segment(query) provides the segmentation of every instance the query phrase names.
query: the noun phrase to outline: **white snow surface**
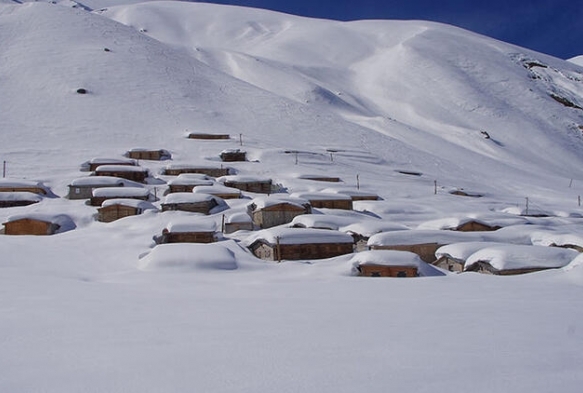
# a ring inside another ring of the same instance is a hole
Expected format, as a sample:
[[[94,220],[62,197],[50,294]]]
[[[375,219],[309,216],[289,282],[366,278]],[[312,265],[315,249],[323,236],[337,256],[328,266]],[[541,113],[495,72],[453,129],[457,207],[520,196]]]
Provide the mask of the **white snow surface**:
[[[138,161],[150,174],[162,174],[167,164],[221,168],[220,151],[244,148],[250,161],[229,163],[230,174],[272,179],[283,194],[320,192],[328,188],[361,190],[379,195],[380,201],[354,201],[354,211],[316,210],[343,230],[357,226],[361,234],[395,230],[402,239],[418,239],[421,230],[402,230],[458,217],[512,217],[499,231],[468,235],[436,230],[431,234],[454,242],[479,241],[505,243],[481,256],[511,264],[536,261],[563,266],[575,253],[545,246],[552,240],[578,239],[583,218],[579,198],[583,193],[583,78],[581,66],[450,26],[422,21],[325,21],[248,8],[194,2],[121,0],[51,1],[4,1],[0,1],[0,161],[6,161],[7,181],[42,182],[56,194],[31,206],[0,209],[0,222],[17,215],[68,215],[75,227],[56,236],[0,236],[0,392],[13,392],[306,392],[467,391],[476,392],[579,392],[583,383],[583,295],[583,272],[580,256],[562,269],[515,277],[488,277],[472,273],[413,280],[368,279],[351,276],[353,254],[325,260],[267,263],[254,257],[242,245],[265,232],[240,231],[229,240],[210,245],[156,245],[154,239],[169,222],[183,218],[221,222],[221,212],[204,217],[183,212],[147,213],[108,223],[95,221],[96,208],[64,197],[72,180],[83,175],[78,166],[94,157],[124,158],[123,153],[137,146],[164,146],[172,155],[171,161]],[[242,136],[222,141],[186,139],[186,129]],[[306,241],[348,235],[332,230],[294,229]],[[160,175],[141,187],[160,196],[174,176]],[[244,214],[250,199],[228,199],[224,215]],[[339,177],[340,183],[314,181],[297,174]],[[462,190],[481,197],[454,196],[449,191]],[[545,212],[549,217],[521,217],[527,212]],[[287,233],[291,228],[271,228],[270,234]]]
[[[580,66],[583,66],[583,55],[579,55],[581,56],[576,56],[567,60],[567,61],[571,62]]]
[[[147,201],[140,200],[129,198],[111,198],[113,199],[108,199],[104,201],[101,205],[101,207],[105,207],[117,205],[121,205],[126,206],[138,208],[142,210],[142,211],[147,210],[153,210],[158,211],[157,207],[151,203]]]

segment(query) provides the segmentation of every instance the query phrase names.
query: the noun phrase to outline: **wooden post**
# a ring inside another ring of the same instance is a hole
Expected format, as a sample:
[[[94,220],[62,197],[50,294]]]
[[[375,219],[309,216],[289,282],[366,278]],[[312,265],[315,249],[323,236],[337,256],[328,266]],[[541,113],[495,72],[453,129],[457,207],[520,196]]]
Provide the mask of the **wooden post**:
[[[569,188],[571,188],[572,187],[573,179],[570,179]]]
[[[298,163],[298,153],[296,150],[295,155],[295,165],[299,164]]]
[[[330,158],[332,163],[334,161],[333,157],[333,153],[331,151],[330,154]]]
[[[434,195],[438,194],[437,193],[437,182],[438,181],[434,180]]]
[[[221,228],[221,232],[224,233],[225,231],[225,214],[222,215]]]
[[[356,177],[357,184],[357,188],[358,190],[360,189],[359,174],[357,174]]]
[[[578,199],[578,205],[580,208],[581,204],[581,197],[579,194]]]
[[[527,215],[528,217],[529,209],[529,198],[527,197],[524,199],[526,200],[526,204],[525,215]]]
[[[276,238],[276,244],[277,262],[280,263],[281,261],[281,251],[280,242],[280,238],[278,235]]]
[[[3,178],[7,177],[6,176],[6,162],[4,159],[3,164]]]
[[[242,133],[240,133],[239,136],[240,146],[243,146],[242,137]]]

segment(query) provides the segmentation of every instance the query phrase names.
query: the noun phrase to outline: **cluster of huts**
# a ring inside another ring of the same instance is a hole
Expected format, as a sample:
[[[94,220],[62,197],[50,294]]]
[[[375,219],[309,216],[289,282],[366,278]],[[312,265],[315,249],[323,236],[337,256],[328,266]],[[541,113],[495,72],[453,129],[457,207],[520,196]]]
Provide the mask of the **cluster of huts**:
[[[167,165],[161,175],[167,177],[165,194],[159,196],[148,187],[149,170],[140,165],[140,160],[171,160],[171,154],[166,150],[133,149],[127,152],[125,158],[95,158],[83,164],[82,169],[92,174],[70,181],[67,197],[72,200],[85,200],[87,204],[95,207],[97,220],[106,223],[149,211],[162,212],[184,212],[183,216],[175,216],[161,232],[155,235],[157,244],[187,243],[213,243],[232,235],[241,238],[240,244],[258,258],[271,261],[323,259],[352,254],[353,269],[358,275],[374,277],[412,277],[438,274],[439,269],[454,272],[474,271],[491,274],[516,274],[557,267],[553,265],[522,266],[501,264],[488,257],[475,259],[476,252],[501,244],[488,244],[480,234],[501,229],[500,223],[474,219],[463,220],[448,228],[414,230],[377,225],[373,234],[355,229],[343,231],[325,221],[323,211],[351,211],[355,201],[380,199],[377,195],[357,190],[330,188],[317,192],[275,193],[272,179],[258,176],[239,175],[230,167],[175,164]],[[72,220],[65,215],[18,214],[4,223],[4,234],[9,235],[50,235],[74,228]],[[0,207],[20,207],[38,203],[45,197],[54,196],[48,188],[37,182],[2,180],[0,184]],[[223,162],[246,161],[246,153],[238,148],[221,151],[220,157]],[[205,140],[228,139],[228,135],[190,134],[188,138]],[[311,176],[304,179],[310,181],[337,182],[339,178]],[[231,205],[244,208],[230,209]],[[349,225],[351,217],[345,219]],[[216,221],[220,217],[220,226]],[[247,202],[241,203],[243,197]]]

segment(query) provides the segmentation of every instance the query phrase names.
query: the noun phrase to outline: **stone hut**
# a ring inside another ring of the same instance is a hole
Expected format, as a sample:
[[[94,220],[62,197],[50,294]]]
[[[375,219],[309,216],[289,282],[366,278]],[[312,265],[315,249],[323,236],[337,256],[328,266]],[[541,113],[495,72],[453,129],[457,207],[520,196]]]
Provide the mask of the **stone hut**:
[[[168,181],[167,183],[169,187],[168,193],[187,192],[192,192],[195,187],[202,186],[211,186],[216,183],[208,176],[204,174],[195,174],[185,173],[179,175],[175,178]]]
[[[183,164],[174,164],[170,165],[167,165],[163,172],[164,175],[173,176],[178,176],[182,174],[201,174],[216,178],[218,177],[225,176],[232,172],[231,168],[221,166],[219,167],[191,164],[193,165]]]
[[[40,202],[43,197],[35,193],[27,192],[0,192],[0,208],[18,207],[31,205]]]
[[[139,183],[130,181],[119,177],[103,176],[90,176],[88,177],[84,177],[73,180],[69,185],[68,199],[74,200],[83,199],[90,199],[93,195],[93,190],[106,187],[122,187],[126,186],[131,187],[142,187]]]
[[[199,193],[172,193],[167,195],[161,205],[161,207],[163,212],[170,211],[182,211],[198,213],[208,215],[212,213],[215,213],[227,207],[224,201],[220,198],[212,195]]]
[[[431,266],[421,260],[418,255],[405,251],[381,250],[379,251],[364,251],[356,254],[351,260],[353,270],[358,276],[375,277],[402,277],[435,276],[443,275],[443,273]]]
[[[159,240],[159,243],[163,244],[168,243],[212,243],[217,241],[218,234],[215,222],[207,220],[195,219],[187,221],[185,220],[178,222],[173,222],[168,224],[166,228],[162,231],[162,235]]]
[[[245,213],[237,213],[226,217],[223,230],[224,234],[230,234],[241,230],[246,231],[253,231],[254,227],[253,221],[249,215]]]
[[[139,166],[117,165],[103,165],[96,168],[94,172],[96,176],[102,176],[115,177],[129,180],[141,183],[144,183],[148,175],[148,170]]]
[[[220,154],[220,159],[224,162],[230,162],[245,161],[247,160],[245,151],[238,149],[225,149],[227,150],[223,150]]]
[[[101,207],[97,209],[98,213],[97,219],[101,222],[112,222],[125,217],[139,215],[148,210],[157,211],[156,207],[149,202],[135,199],[122,199],[109,199],[104,201]]]
[[[150,199],[151,195],[148,189],[136,187],[104,187],[100,188],[94,189],[89,204],[93,206],[102,206],[103,202],[110,199],[133,199],[146,201]]]
[[[494,275],[513,275],[529,273],[549,269],[554,269],[564,267],[579,255],[578,251],[568,249],[541,246],[501,244],[483,248],[469,256],[465,262],[464,272],[475,272]]]
[[[92,172],[96,170],[98,166],[106,165],[129,166],[136,166],[137,162],[133,159],[121,158],[94,158],[86,162],[81,165],[81,169],[86,171],[90,171]]]
[[[255,198],[251,203],[247,205],[247,211],[252,220],[255,225],[263,229],[289,223],[297,216],[311,213],[311,207],[308,201],[303,199],[279,196],[280,195],[271,195],[273,196]]]
[[[0,193],[5,192],[13,193],[14,192],[26,192],[36,194],[43,196],[49,196],[53,195],[49,188],[45,186],[40,182],[26,180],[20,179],[16,179],[2,178],[0,181]]]
[[[230,135],[228,134],[223,134],[203,133],[194,132],[188,134],[188,138],[190,139],[207,140],[226,140],[230,139]]]
[[[196,194],[205,194],[212,195],[218,197],[222,199],[237,199],[242,197],[242,194],[240,190],[236,188],[228,187],[219,184],[215,184],[211,186],[199,186],[194,188],[192,192]]]
[[[455,243],[475,241],[482,241],[482,236],[477,232],[458,232],[442,230],[401,230],[375,234],[370,237],[367,243],[368,248],[372,250],[390,250],[409,251],[415,253],[424,261],[428,263],[432,263],[436,260],[435,253],[439,248],[445,245]]]
[[[236,188],[242,191],[267,194],[271,194],[272,190],[272,179],[259,177],[249,176],[232,175],[230,176],[224,176],[217,179],[217,181],[223,184],[228,187]]]
[[[49,214],[42,214],[37,213],[33,214],[28,214],[9,217],[7,221],[3,223],[4,227],[4,235],[52,235],[74,229],[76,226],[69,216],[62,214],[53,215]]]
[[[278,227],[260,231],[246,239],[243,243],[253,254],[259,258],[272,261],[291,260],[306,260],[330,258],[346,254],[353,253],[353,240],[351,236],[337,231],[314,229],[288,228]]]
[[[353,205],[352,200],[350,196],[336,193],[330,193],[319,192],[315,193],[295,193],[290,196],[308,200],[313,208],[325,208],[336,209],[353,210]]]
[[[130,150],[126,154],[126,156],[133,159],[142,160],[152,160],[156,161],[169,160],[171,159],[171,154],[168,150],[162,149],[153,149],[135,148]]]

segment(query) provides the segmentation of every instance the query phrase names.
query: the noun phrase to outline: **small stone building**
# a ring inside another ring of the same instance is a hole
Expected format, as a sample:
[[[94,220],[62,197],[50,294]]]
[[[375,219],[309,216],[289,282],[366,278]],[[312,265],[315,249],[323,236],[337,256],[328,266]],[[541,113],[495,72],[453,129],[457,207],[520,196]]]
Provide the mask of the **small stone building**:
[[[163,244],[168,243],[212,243],[217,241],[218,234],[216,228],[216,224],[212,221],[197,219],[195,218],[189,221],[173,222],[168,224],[166,228],[162,231],[162,235],[159,239],[159,243]]]
[[[256,198],[247,206],[248,213],[255,225],[263,229],[289,223],[297,216],[311,213],[311,207],[308,201],[303,199],[271,195],[273,196]]]
[[[76,226],[69,216],[61,214],[56,215],[44,214],[28,214],[9,217],[7,221],[3,223],[5,235],[38,235],[36,236],[51,235],[74,229]]]
[[[168,150],[162,149],[150,149],[136,148],[129,150],[126,154],[126,156],[133,159],[146,160],[160,161],[165,160],[171,160],[171,154]]]
[[[139,215],[148,210],[158,210],[150,202],[133,199],[110,199],[103,202],[102,206],[98,210],[97,220],[101,222],[112,222],[122,218]]]
[[[106,165],[129,166],[136,166],[137,162],[133,159],[121,158],[94,158],[81,165],[82,170],[92,171],[92,172],[96,170],[99,166]]]
[[[100,188],[94,189],[89,204],[93,206],[102,206],[103,202],[110,199],[133,199],[146,201],[150,199],[150,193],[148,189],[136,187],[104,187]]]
[[[224,176],[217,179],[218,182],[223,183],[227,187],[235,188],[243,191],[257,193],[271,194],[272,188],[272,179],[259,177],[247,176],[232,175],[230,176]]]
[[[245,151],[238,149],[225,149],[227,150],[223,150],[220,154],[220,159],[224,162],[230,162],[245,161],[247,160]]]
[[[49,188],[48,188],[39,182],[20,179],[14,179],[2,178],[0,181],[0,192],[27,192],[37,194],[43,196],[49,196],[52,194]]]
[[[40,202],[43,197],[35,193],[27,192],[0,192],[0,208],[5,208],[26,206]]]
[[[241,198],[242,194],[240,190],[236,188],[228,187],[219,184],[215,184],[211,186],[199,186],[194,188],[192,192],[196,194],[205,194],[212,195],[218,197],[222,199],[234,199]]]
[[[478,232],[458,232],[443,230],[401,230],[375,234],[370,237],[367,243],[368,248],[372,250],[388,250],[409,251],[415,253],[424,261],[428,263],[432,263],[437,259],[435,255],[436,251],[441,247],[448,244],[464,242],[480,241],[482,238]]]
[[[138,184],[118,177],[104,176],[90,176],[88,177],[84,177],[73,180],[69,185],[68,199],[74,200],[83,199],[90,199],[93,195],[93,190],[98,188],[111,187],[138,186]]]
[[[226,208],[225,202],[220,198],[209,194],[193,193],[172,193],[167,195],[161,205],[162,211],[182,211],[198,213],[209,215],[214,210],[220,207]]]
[[[103,165],[96,168],[94,172],[96,176],[104,176],[121,178],[141,183],[144,183],[148,175],[148,170],[139,166],[117,165]]]
[[[421,260],[418,255],[405,251],[383,250],[385,251],[365,251],[355,254],[351,260],[353,270],[358,276],[375,277],[403,277],[434,276],[443,275],[443,273],[431,266]]]
[[[168,181],[167,183],[169,187],[168,193],[187,192],[192,192],[195,187],[202,186],[212,186],[215,182],[206,175],[204,174],[195,174],[185,173],[179,175],[175,178]]]
[[[554,269],[564,267],[580,255],[576,250],[542,246],[499,244],[497,245],[483,248],[469,256],[466,261],[464,271],[496,275],[513,275],[529,273],[547,269]]]
[[[217,167],[200,165],[171,164],[173,165],[167,165],[163,173],[164,175],[173,176],[178,176],[182,174],[201,174],[216,178],[219,177],[228,175],[231,171],[231,169],[226,167]]]
[[[272,261],[291,260],[306,260],[330,258],[346,254],[353,253],[353,240],[351,236],[337,231],[314,229],[286,228],[278,227],[269,229],[263,230],[245,240],[243,243],[253,254],[259,258]]]
[[[188,138],[190,139],[207,140],[226,140],[230,139],[230,135],[228,134],[222,134],[202,133],[195,132],[193,133],[188,134]]]
[[[336,209],[353,210],[353,205],[352,200],[350,196],[336,193],[329,193],[320,192],[316,193],[295,193],[290,196],[308,200],[312,207],[313,208],[325,208]]]
[[[254,227],[253,221],[249,215],[245,213],[237,213],[227,217],[226,217],[223,230],[224,234],[230,234],[241,230],[246,231],[253,231]]]

